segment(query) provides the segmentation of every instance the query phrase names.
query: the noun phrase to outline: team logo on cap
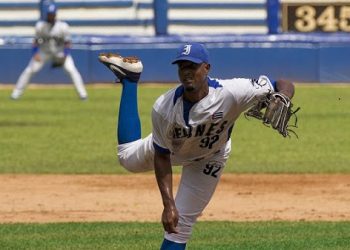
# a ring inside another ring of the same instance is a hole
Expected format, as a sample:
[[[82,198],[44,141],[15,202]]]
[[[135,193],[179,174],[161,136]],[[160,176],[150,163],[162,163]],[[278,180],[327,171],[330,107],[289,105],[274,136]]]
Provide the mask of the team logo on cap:
[[[182,55],[189,55],[191,50],[192,45],[185,45],[183,49]]]

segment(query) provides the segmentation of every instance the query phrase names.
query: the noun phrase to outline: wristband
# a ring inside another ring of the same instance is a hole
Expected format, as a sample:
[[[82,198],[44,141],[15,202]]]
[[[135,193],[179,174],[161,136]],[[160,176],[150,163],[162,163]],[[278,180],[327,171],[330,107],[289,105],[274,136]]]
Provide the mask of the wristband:
[[[70,55],[70,50],[72,50],[68,47],[65,47],[64,50],[64,54],[66,57],[69,53]]]
[[[32,53],[33,55],[37,53],[38,53],[39,49],[39,47],[37,46],[33,46],[32,49]]]

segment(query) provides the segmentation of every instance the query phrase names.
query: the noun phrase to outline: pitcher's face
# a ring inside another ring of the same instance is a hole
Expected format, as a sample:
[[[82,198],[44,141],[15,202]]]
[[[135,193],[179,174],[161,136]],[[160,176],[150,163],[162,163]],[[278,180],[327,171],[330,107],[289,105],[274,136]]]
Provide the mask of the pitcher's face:
[[[204,84],[207,84],[207,81],[206,81],[210,67],[210,65],[206,63],[202,63],[198,64],[190,61],[180,61],[176,64],[178,64],[178,71],[179,79],[186,91],[192,92],[201,89]]]

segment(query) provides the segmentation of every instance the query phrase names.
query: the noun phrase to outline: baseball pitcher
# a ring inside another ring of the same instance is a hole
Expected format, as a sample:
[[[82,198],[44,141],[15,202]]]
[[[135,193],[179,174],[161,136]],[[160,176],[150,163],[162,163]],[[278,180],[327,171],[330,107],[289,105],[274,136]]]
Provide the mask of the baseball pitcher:
[[[118,126],[118,155],[121,165],[131,172],[142,172],[154,169],[163,204],[162,222],[165,232],[161,249],[185,249],[197,219],[211,199],[221,176],[231,149],[231,135],[236,121],[241,114],[248,109],[257,105],[263,100],[267,106],[268,112],[263,118],[266,124],[273,123],[272,128],[284,133],[288,133],[287,127],[290,112],[280,112],[284,106],[291,107],[290,100],[294,94],[294,86],[291,82],[284,80],[271,81],[267,76],[261,76],[257,79],[250,79],[236,78],[223,80],[208,77],[211,66],[208,53],[204,45],[197,43],[190,43],[181,46],[173,63],[177,65],[179,79],[181,84],[159,97],[153,106],[152,115],[153,133],[142,139],[137,106],[137,83],[143,68],[142,62],[135,57],[122,57],[116,54],[100,54],[99,60],[109,68],[121,81],[123,86],[120,103]],[[175,199],[173,194],[172,179],[172,168],[175,164],[183,166],[180,184]],[[274,95],[270,102],[265,101],[267,96]]]

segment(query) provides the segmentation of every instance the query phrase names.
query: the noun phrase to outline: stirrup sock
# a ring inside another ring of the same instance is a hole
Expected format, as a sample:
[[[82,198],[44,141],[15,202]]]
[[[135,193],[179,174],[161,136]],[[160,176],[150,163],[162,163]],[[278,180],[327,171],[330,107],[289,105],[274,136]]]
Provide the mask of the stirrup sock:
[[[118,126],[117,132],[118,136],[118,143],[122,144],[135,141],[141,138],[141,127],[140,120],[138,112],[137,87],[137,82],[130,81],[130,80],[125,78],[122,82],[122,89],[120,105],[119,109]]]
[[[160,249],[161,250],[185,250],[186,246],[186,243],[178,243],[164,239],[164,240]]]

